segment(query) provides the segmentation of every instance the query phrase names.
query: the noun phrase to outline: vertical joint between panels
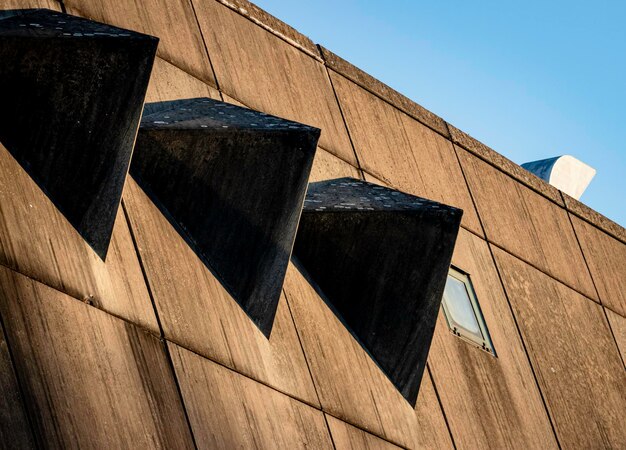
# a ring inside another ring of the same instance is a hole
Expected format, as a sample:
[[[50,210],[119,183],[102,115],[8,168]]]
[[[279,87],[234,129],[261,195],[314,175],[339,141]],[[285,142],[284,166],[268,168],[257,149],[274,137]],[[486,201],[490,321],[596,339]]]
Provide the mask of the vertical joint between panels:
[[[135,234],[124,200],[122,200],[121,205],[126,223],[130,234],[134,249],[142,274],[144,281],[153,309],[159,330],[159,335],[163,340],[165,337],[161,321],[151,287],[139,248]]]
[[[6,330],[4,319],[0,313],[0,332],[4,337],[11,366],[19,392],[19,398],[25,415],[28,428],[32,441],[40,448],[44,447],[43,442],[41,442],[41,437],[34,431],[36,430],[31,417],[29,405],[27,404],[26,399],[25,391],[20,375],[17,370],[11,344],[10,339]]]
[[[602,301],[594,279],[589,266],[586,256],[579,239],[575,228],[574,227],[570,212],[567,210],[567,206],[564,209],[571,227],[571,229],[575,237],[578,247],[583,258],[584,263],[590,278],[599,302],[603,307]],[[558,192],[565,206],[565,199],[561,191]]]
[[[331,432],[330,427],[327,416],[323,411],[322,413],[326,426],[330,439],[334,449],[337,450],[337,446]]]
[[[617,342],[617,339],[613,330],[613,328],[609,319],[606,310],[608,309],[603,306],[601,306],[601,307],[603,311],[606,322],[616,347],[617,351],[617,353],[619,356],[625,369],[626,369],[626,362],[624,358]]]
[[[452,146],[452,149],[460,169],[463,179],[468,191],[470,198],[478,219],[485,240],[488,240],[485,228],[475,199],[466,175],[455,145],[453,140],[450,137],[450,142]],[[451,131],[449,128],[448,123],[444,121],[445,126],[449,136],[451,136]]]
[[[123,198],[121,204],[125,219],[131,238],[136,256],[139,263],[144,281],[152,306],[159,330],[161,344],[163,348],[177,391],[191,438],[195,449],[197,450],[198,446],[196,441],[191,422],[184,399],[181,387],[177,376],[175,367],[169,349],[168,344],[165,338],[163,327],[161,322],[156,304],[150,284],[140,252],[134,231]]]
[[[603,312],[604,317],[619,356],[624,368],[626,368],[626,362],[621,352],[612,326],[607,314],[606,309],[602,300],[591,270],[581,243],[573,223],[571,215],[567,207],[564,207],[567,216],[573,233],[576,239],[577,244],[580,251],[596,294]],[[562,192],[558,191],[565,205],[565,199]]]
[[[312,372],[300,335],[297,325],[294,318],[286,291],[283,289],[282,291],[285,298],[285,302],[287,306],[290,317],[295,330],[302,353],[304,359],[306,364],[317,399],[323,414],[323,407],[319,393]]]
[[[320,407],[320,410],[323,415],[333,447],[337,450],[337,447],[331,431],[327,416],[332,416],[332,417],[358,429],[363,432],[370,434],[378,438],[395,446],[403,448],[402,445],[389,439],[389,438],[373,432],[364,428],[357,423],[348,421],[344,418],[338,417],[332,413],[324,411],[324,409],[310,365],[301,339],[299,331],[295,322],[287,294],[283,288],[283,292],[290,316],[292,320],[305,360]],[[302,402],[302,400],[292,397],[298,401]]]
[[[329,82],[343,122],[352,150],[356,160],[358,170],[362,179],[365,180],[364,172],[354,143],[351,135],[343,109],[329,71],[322,49],[318,43],[317,45],[318,49],[324,61],[323,65]]]
[[[215,69],[209,53],[208,48],[204,34],[199,19],[194,3],[194,0],[188,0],[190,6],[191,6],[198,29],[209,65],[215,82],[215,86],[219,93],[221,100],[224,101],[224,99]]]
[[[559,440],[555,425],[546,402],[544,394],[539,383],[538,378],[529,353],[507,290],[505,287],[501,272],[494,255],[491,243],[487,235],[484,224],[475,199],[460,158],[453,140],[450,141],[466,185],[479,222],[487,244],[491,258],[497,273],[499,282],[503,291],[521,343],[533,376],[534,381],[540,396],[541,400],[552,430],[557,446],[561,449],[561,444]],[[444,122],[450,136],[451,134],[448,124]]]
[[[456,450],[457,448],[453,434],[442,402],[437,388],[436,383],[429,364],[427,362],[426,367],[427,371],[432,383],[435,394],[443,416],[453,447]]]
[[[471,199],[479,221],[483,235],[479,237],[495,247],[506,252],[520,260],[554,280],[564,285],[592,301],[596,301],[589,294],[584,292],[579,288],[570,284],[557,277],[546,269],[539,267],[534,263],[530,261],[526,258],[518,254],[514,253],[509,249],[498,243],[493,241],[487,234],[478,206],[458,154],[456,150],[456,145],[452,142],[454,151],[467,187]],[[538,230],[535,229],[535,226],[532,222],[531,224],[536,234],[540,234]],[[516,189],[519,188],[520,183],[516,181]],[[474,234],[478,235],[475,231]],[[473,230],[467,230],[471,232]]]
[[[487,241],[487,245],[501,286],[508,304],[516,329],[530,368],[538,391],[553,433],[556,442],[559,449],[562,449],[554,421],[551,415],[543,392],[539,383],[537,374],[534,367],[517,318],[502,277],[499,265],[496,262],[495,256],[492,249],[492,244]]]

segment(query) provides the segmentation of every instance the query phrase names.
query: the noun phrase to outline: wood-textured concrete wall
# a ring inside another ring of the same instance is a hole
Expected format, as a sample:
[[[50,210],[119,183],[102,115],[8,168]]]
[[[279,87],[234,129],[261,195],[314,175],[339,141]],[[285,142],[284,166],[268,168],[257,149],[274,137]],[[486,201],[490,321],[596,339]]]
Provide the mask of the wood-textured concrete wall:
[[[465,213],[452,264],[470,274],[497,352],[497,358],[456,338],[440,316],[416,407],[410,406],[295,267],[290,265],[271,338],[264,337],[136,183],[128,177],[106,263],[98,257],[0,144],[0,386],[0,446],[22,448],[41,446],[220,448],[622,448],[626,447],[626,294],[626,232],[437,117],[244,0],[11,0],[0,5],[3,9],[35,7],[50,8],[158,36],[161,40],[146,101],[199,97],[220,99],[322,128],[311,180],[355,176],[462,208]]]

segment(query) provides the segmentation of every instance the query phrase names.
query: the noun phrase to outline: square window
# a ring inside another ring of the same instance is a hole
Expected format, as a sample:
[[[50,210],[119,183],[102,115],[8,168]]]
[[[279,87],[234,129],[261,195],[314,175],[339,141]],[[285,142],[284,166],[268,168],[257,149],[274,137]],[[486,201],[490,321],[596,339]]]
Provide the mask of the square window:
[[[442,302],[443,312],[450,330],[453,334],[470,343],[495,356],[496,354],[473,288],[469,275],[451,267],[449,271]]]

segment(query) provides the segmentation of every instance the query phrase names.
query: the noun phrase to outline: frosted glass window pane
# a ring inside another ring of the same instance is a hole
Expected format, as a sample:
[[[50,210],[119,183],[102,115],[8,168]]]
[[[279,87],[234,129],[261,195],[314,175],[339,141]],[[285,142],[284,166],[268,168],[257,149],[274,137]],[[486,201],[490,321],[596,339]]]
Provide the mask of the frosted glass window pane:
[[[443,312],[450,330],[457,336],[466,341],[470,342],[494,356],[497,356],[490,338],[488,330],[480,309],[469,275],[451,267],[449,273],[444,291],[442,302]]]
[[[468,292],[464,283],[449,275],[446,285],[444,294],[447,308],[451,320],[458,325],[463,328],[468,332],[482,338],[482,334],[478,323],[475,316],[474,311]]]

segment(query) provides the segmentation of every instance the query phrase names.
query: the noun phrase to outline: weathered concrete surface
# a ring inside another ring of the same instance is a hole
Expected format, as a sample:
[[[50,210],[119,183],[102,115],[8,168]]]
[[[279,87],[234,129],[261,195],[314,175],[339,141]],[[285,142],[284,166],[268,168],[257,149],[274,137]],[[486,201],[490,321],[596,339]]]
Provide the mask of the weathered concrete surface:
[[[105,449],[194,449],[193,442],[164,344],[152,334],[9,269],[0,266],[0,310],[5,326],[4,332],[13,357],[16,375],[20,385],[36,448],[64,449],[68,448]],[[2,448],[25,448],[18,439],[18,429],[11,445]],[[1,396],[11,395],[2,391]]]
[[[187,243],[177,229],[150,199],[131,176],[127,180],[124,195],[123,204],[128,217],[165,338],[197,354],[214,361],[313,406],[319,407],[319,402],[285,295],[279,301],[270,338],[266,337],[227,291],[202,260]]]
[[[6,13],[0,23],[0,94],[3,103],[0,109],[0,141],[31,176],[103,260],[106,255],[132,151],[132,147],[142,108],[158,40],[152,37],[48,10],[22,10],[18,14]]]
[[[192,247],[266,336],[270,334],[300,214],[319,134],[317,129],[247,109],[205,98],[169,102],[148,106],[154,113],[143,118],[130,173],[171,220]]]
[[[35,448],[34,441],[20,390],[1,322],[0,324],[0,392],[3,392],[0,396],[0,448],[9,449],[31,449]]]
[[[303,272],[290,263],[285,280],[285,293],[324,412],[406,448],[415,449],[454,449],[443,412],[437,398],[434,384],[428,372],[424,373],[415,407],[411,406],[345,325],[316,289],[305,277]]]
[[[348,178],[310,184],[294,249],[298,264],[306,270],[311,282],[318,286],[326,300],[407,400],[414,406],[432,338],[450,262],[462,214],[461,210],[380,186]]]

